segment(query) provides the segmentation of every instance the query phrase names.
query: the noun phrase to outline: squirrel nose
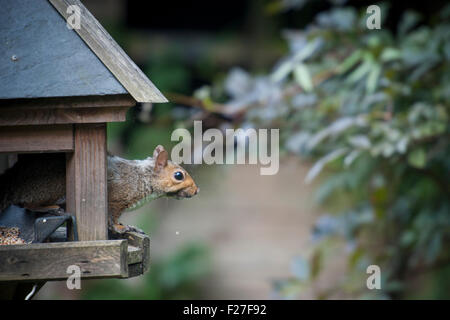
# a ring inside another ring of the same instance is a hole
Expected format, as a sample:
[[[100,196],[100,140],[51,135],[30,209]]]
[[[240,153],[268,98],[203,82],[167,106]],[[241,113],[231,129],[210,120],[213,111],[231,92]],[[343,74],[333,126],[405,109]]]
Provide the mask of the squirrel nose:
[[[195,195],[199,193],[200,192],[200,188],[198,186],[195,192]]]

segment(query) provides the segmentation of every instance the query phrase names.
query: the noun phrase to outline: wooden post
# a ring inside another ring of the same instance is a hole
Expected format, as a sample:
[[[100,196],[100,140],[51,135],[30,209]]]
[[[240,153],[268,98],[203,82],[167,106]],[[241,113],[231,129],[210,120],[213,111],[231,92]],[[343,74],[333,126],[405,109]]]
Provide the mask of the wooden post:
[[[106,123],[99,124],[74,124],[74,153],[67,153],[66,170],[66,211],[76,216],[78,233],[79,240],[106,240],[108,236],[107,227],[107,213],[108,209],[107,200],[107,162],[106,139]]]

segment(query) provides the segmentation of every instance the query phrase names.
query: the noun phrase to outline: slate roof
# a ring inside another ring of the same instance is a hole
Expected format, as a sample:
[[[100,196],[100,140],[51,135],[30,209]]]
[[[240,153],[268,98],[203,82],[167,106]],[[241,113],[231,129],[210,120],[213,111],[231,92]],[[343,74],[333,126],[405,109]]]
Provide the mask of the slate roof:
[[[117,44],[82,4],[77,0],[0,0],[0,99],[37,98],[80,96],[130,94],[137,102],[166,102],[167,100]],[[81,30],[72,30],[68,28],[64,16],[67,6],[76,4],[81,8]]]

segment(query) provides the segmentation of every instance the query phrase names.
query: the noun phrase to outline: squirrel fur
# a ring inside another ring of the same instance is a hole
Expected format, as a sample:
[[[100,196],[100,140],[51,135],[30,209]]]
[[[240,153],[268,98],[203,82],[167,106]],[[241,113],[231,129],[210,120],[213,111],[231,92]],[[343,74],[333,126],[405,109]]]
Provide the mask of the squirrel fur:
[[[178,165],[169,160],[167,151],[161,146],[157,146],[154,151],[153,156],[142,160],[127,160],[116,156],[108,155],[107,160],[108,204],[108,223],[111,230],[120,233],[127,231],[127,228],[119,223],[119,218],[124,211],[132,210],[144,202],[161,197],[189,198],[197,194],[199,189],[188,172]],[[65,174],[65,154],[27,154],[20,155],[15,165],[0,176],[0,212],[12,205],[17,205],[31,210],[64,202],[66,189]]]

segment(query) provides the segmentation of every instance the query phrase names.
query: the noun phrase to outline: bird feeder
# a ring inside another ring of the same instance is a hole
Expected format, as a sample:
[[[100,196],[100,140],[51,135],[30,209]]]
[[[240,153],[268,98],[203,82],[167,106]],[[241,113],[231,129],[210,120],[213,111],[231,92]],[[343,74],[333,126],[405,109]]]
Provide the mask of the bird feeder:
[[[66,153],[66,211],[76,218],[78,241],[52,242],[0,246],[0,290],[5,296],[8,287],[10,297],[17,296],[24,283],[40,283],[51,280],[68,279],[67,268],[71,265],[80,266],[82,278],[127,278],[141,274],[148,269],[149,239],[144,235],[133,233],[124,234],[124,239],[108,240],[107,217],[107,169],[106,126],[108,122],[126,121],[126,111],[137,103],[156,103],[168,101],[118,45],[79,0],[16,0],[1,1],[0,27],[0,153]],[[68,19],[79,19],[79,25],[74,27],[68,23]]]

